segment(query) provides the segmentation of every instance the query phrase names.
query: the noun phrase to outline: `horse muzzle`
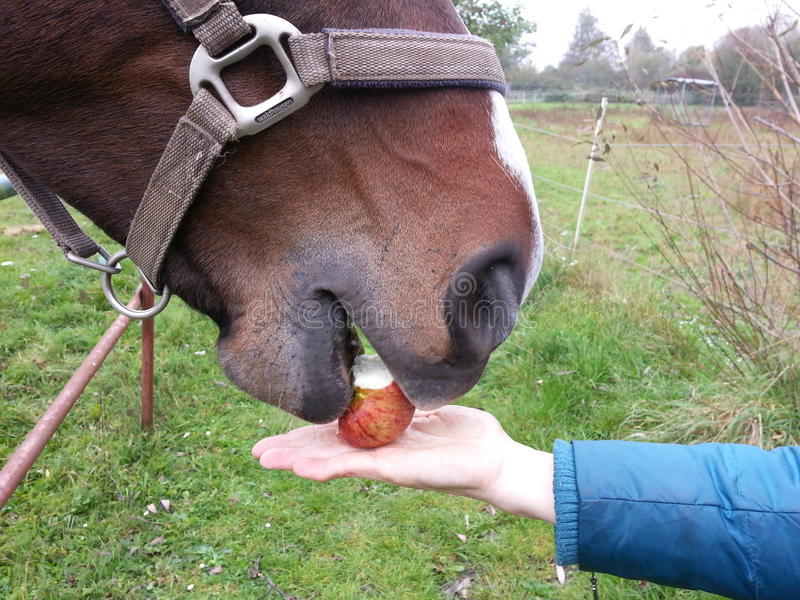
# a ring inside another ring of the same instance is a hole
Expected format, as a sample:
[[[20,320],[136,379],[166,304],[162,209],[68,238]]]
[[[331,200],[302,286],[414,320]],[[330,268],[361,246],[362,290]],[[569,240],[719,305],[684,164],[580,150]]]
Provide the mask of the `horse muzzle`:
[[[227,375],[246,392],[308,421],[322,424],[339,418],[352,399],[351,367],[356,356],[364,351],[358,334],[362,334],[382,357],[396,381],[417,408],[430,410],[458,399],[477,383],[493,350],[506,338],[515,324],[526,278],[520,260],[498,248],[464,263],[432,299],[420,298],[420,286],[405,286],[401,296],[392,281],[384,285],[369,281],[366,269],[326,269],[310,277],[290,294],[269,292],[260,300],[252,302],[242,316],[222,332],[218,345],[220,361]],[[325,273],[335,274],[339,281],[326,280]]]

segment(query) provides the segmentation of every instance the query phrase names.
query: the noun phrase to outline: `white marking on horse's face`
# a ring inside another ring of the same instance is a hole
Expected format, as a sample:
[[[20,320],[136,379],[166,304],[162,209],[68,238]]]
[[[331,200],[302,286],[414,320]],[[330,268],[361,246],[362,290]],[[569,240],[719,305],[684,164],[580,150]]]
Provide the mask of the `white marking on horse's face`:
[[[544,253],[543,236],[539,219],[537,199],[535,195],[531,173],[527,158],[521,142],[514,128],[506,102],[503,96],[498,91],[491,91],[492,109],[491,115],[495,136],[495,145],[498,156],[511,176],[517,179],[520,185],[526,192],[530,201],[533,235],[533,241],[530,268],[526,282],[524,297],[528,295],[540,271]]]

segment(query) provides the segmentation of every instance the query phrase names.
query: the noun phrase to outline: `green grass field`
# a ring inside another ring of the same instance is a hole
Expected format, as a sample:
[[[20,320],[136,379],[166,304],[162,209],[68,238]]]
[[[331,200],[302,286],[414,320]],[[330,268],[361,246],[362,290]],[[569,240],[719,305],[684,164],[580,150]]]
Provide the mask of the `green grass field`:
[[[92,598],[196,598],[278,599],[282,595],[268,585],[271,580],[288,598],[334,600],[369,598],[439,600],[445,586],[474,569],[469,599],[582,599],[590,596],[588,574],[573,572],[564,588],[554,582],[552,527],[489,510],[479,502],[363,481],[306,482],[288,474],[263,471],[250,456],[250,448],[259,438],[288,430],[301,422],[273,408],[254,401],[228,384],[216,363],[214,325],[175,300],[156,325],[156,428],[147,435],[138,430],[138,326],[132,326],[0,516],[0,596],[14,600]],[[537,182],[549,257],[512,337],[496,352],[482,381],[462,402],[494,413],[516,440],[546,450],[555,439],[641,439],[651,441],[748,441],[770,446],[800,442],[800,422],[794,406],[772,390],[766,378],[740,375],[720,359],[717,339],[692,300],[668,280],[642,268],[663,271],[647,215],[610,203],[592,203],[587,217],[585,242],[574,261],[565,252],[579,199],[572,191]],[[8,457],[113,318],[105,304],[96,275],[64,262],[46,234],[0,235],[0,263],[14,263],[0,268],[0,454]],[[580,188],[587,148],[521,129],[534,173]],[[593,119],[594,107],[576,105],[559,111],[530,105],[514,111],[516,121],[575,135]],[[601,576],[602,599],[708,599],[708,595]],[[0,201],[0,221],[4,226],[36,223],[20,199]],[[599,168],[594,191],[623,199],[626,191],[610,170]],[[172,510],[149,513],[146,507],[168,499]]]

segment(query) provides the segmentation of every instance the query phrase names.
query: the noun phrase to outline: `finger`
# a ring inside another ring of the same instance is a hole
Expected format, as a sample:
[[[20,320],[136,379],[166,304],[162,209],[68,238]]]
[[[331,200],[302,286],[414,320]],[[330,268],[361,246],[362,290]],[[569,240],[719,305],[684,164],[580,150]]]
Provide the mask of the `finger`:
[[[261,466],[267,469],[292,469],[294,464],[299,460],[309,458],[326,459],[336,457],[344,453],[352,451],[352,448],[337,441],[334,443],[314,445],[301,448],[282,447],[266,449],[261,455],[259,459]]]
[[[258,458],[260,464],[264,469],[283,470],[289,470],[297,459],[297,450],[292,448],[270,448],[263,451]]]
[[[297,476],[318,481],[328,481],[332,479],[344,477],[356,477],[381,480],[387,481],[381,460],[378,460],[374,451],[366,451],[362,450],[345,452],[337,456],[324,458],[314,457],[303,458],[295,461],[292,469]]]
[[[281,447],[301,447],[316,444],[329,442],[336,437],[336,423],[322,425],[312,425],[299,428],[284,434],[268,437],[261,440],[255,444],[252,450],[253,456],[257,458],[266,450],[270,448]]]

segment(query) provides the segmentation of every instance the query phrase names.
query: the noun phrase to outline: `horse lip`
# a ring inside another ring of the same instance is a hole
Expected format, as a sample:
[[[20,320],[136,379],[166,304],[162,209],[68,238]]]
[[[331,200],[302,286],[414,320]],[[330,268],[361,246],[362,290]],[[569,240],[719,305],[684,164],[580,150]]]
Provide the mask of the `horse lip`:
[[[406,396],[415,407],[417,410],[428,411],[435,410],[449,404],[456,399],[450,399],[442,398],[429,401],[420,401],[410,397],[406,393]]]
[[[476,385],[482,374],[488,360],[478,361],[472,364],[464,365],[447,361],[442,361],[437,364],[425,364],[420,361],[405,363],[401,359],[395,363],[395,371],[392,370],[391,362],[386,362],[396,382],[409,400],[417,409],[426,411],[438,409],[459,399],[472,389]]]
[[[350,329],[340,344],[335,344],[332,353],[324,353],[325,347],[310,341],[303,371],[303,379],[306,383],[299,392],[300,397],[299,406],[296,416],[314,423],[323,423],[335,421],[345,412],[353,397],[352,366],[356,356],[364,351],[356,332]]]
[[[442,397],[431,399],[427,399],[415,398],[408,394],[402,383],[398,380],[389,368],[392,379],[392,383],[396,383],[411,404],[418,410],[428,411],[437,409],[450,403],[457,398],[451,397]],[[375,352],[385,364],[386,362],[380,354]],[[352,363],[350,369],[352,383]],[[360,353],[364,353],[362,345]],[[352,360],[355,361],[355,355]]]

